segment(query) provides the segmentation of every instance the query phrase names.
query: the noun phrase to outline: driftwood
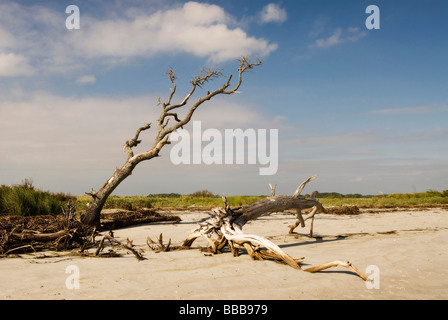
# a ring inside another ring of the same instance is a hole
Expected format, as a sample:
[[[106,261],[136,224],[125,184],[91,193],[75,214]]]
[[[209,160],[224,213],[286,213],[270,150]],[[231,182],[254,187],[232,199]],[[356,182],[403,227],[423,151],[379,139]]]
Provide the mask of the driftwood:
[[[303,269],[300,265],[304,258],[292,258],[274,243],[263,237],[252,234],[247,234],[242,231],[243,226],[249,221],[254,220],[263,215],[292,209],[296,210],[299,222],[304,227],[304,221],[308,219],[313,219],[316,212],[325,212],[324,208],[315,198],[307,199],[302,199],[298,198],[305,185],[317,176],[313,176],[303,182],[292,196],[272,196],[265,199],[262,199],[250,204],[231,209],[225,196],[223,194],[224,208],[213,208],[213,217],[199,224],[199,227],[192,231],[182,245],[186,247],[191,246],[196,239],[201,236],[205,237],[210,245],[209,252],[216,253],[220,253],[223,248],[227,245],[235,256],[239,255],[239,249],[244,248],[253,260],[272,259],[287,264],[293,268],[313,273],[333,267],[338,266],[343,266],[354,272],[364,280],[368,280],[366,276],[348,262],[338,260],[318,266]],[[302,210],[312,208],[312,211],[305,218],[301,215]],[[214,235],[217,239],[213,240]],[[268,250],[261,249],[263,247]]]
[[[275,196],[275,192],[277,184],[276,186],[276,184],[272,185],[270,183],[269,185],[271,192],[271,196]]]
[[[230,209],[226,199],[224,199],[225,207],[225,215],[228,216],[230,223],[240,229],[250,220],[254,220],[263,215],[290,210],[296,210],[297,221],[296,224],[290,227],[290,234],[300,224],[305,227],[304,221],[310,219],[314,220],[314,215],[318,212],[326,212],[321,203],[314,198],[306,199],[299,198],[300,193],[308,182],[316,178],[316,175],[309,178],[303,182],[292,196],[273,196],[263,199],[254,202],[246,205]],[[203,231],[209,229],[205,226],[215,226],[217,221],[221,222],[223,213],[216,213],[223,208],[216,208],[211,211],[218,217],[207,220],[201,224],[199,228],[195,229],[184,242],[184,246],[188,246],[192,244],[196,238],[210,233]],[[304,219],[302,215],[302,210],[313,208],[312,210]],[[312,236],[312,229],[310,229],[310,235]],[[229,210],[232,212],[228,214]]]
[[[94,256],[98,256],[104,246],[104,241],[107,240],[112,243],[114,243],[118,245],[124,249],[128,250],[134,254],[138,261],[141,261],[145,259],[139,251],[133,248],[133,246],[132,242],[128,238],[127,241],[129,243],[125,244],[123,243],[111,236],[106,234],[107,235],[103,235],[102,239],[100,241],[97,249]]]
[[[113,255],[109,254],[99,254],[104,248],[105,239],[112,244],[117,245],[133,253],[139,260],[143,259],[142,254],[133,248],[132,241],[127,241],[127,245],[114,238],[112,231],[108,231],[110,235],[103,235],[99,241],[94,240],[96,236],[100,235],[97,228],[92,228],[81,223],[76,214],[76,203],[69,203],[63,209],[63,215],[30,216],[26,217],[18,216],[8,216],[0,217],[0,257],[7,257],[8,255],[42,251],[43,250],[66,251],[75,249],[79,249],[79,254],[83,256],[92,256],[87,251],[88,249],[95,248],[94,257],[109,257]],[[142,209],[134,212],[123,210],[113,213],[104,214],[102,228],[110,230],[123,227],[145,223],[163,222],[167,221],[176,223],[181,220],[178,216],[164,215],[159,214],[153,209]]]
[[[169,239],[168,244],[165,246],[163,243],[163,236],[161,233],[158,240],[158,243],[155,242],[148,236],[146,241],[149,248],[154,251],[159,252],[166,252],[170,251],[171,243],[171,239]]]
[[[68,203],[67,207],[63,209],[63,215],[20,216],[6,216],[0,217],[0,257],[4,257],[12,254],[17,254],[31,252],[35,252],[48,249],[57,251],[68,250],[85,246],[88,235],[91,234],[91,228],[84,226],[76,218],[74,214],[76,205]]]
[[[159,214],[156,210],[152,209],[142,209],[135,211],[131,211],[123,210],[113,213],[101,214],[101,225],[102,229],[107,230],[111,230],[137,225],[149,223],[164,222],[170,222],[175,223],[181,221],[180,216],[164,215]]]
[[[37,231],[29,230],[23,230],[22,233],[10,233],[9,237],[13,237],[21,240],[28,241],[41,241],[45,242],[48,241],[52,241],[66,237],[71,237],[74,232],[71,232],[67,230],[62,230],[57,232],[49,233],[41,233]]]

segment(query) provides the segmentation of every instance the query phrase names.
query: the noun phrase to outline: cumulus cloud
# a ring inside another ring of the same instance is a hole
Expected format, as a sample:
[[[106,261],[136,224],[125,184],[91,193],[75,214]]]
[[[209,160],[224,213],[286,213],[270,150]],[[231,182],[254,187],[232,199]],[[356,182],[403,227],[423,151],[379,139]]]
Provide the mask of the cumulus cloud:
[[[65,22],[66,15],[55,11],[50,7],[41,7],[37,5],[31,8],[8,1],[0,6],[0,63],[10,67],[1,71],[0,76],[32,74],[33,69],[44,73],[65,72],[87,68],[94,63],[110,67],[137,58],[150,58],[156,55],[184,53],[208,59],[211,63],[220,63],[246,55],[265,57],[277,49],[277,45],[265,39],[251,36],[240,27],[233,26],[234,19],[219,5],[194,2],[189,2],[177,7],[161,10],[128,10],[122,14],[117,14],[109,7],[104,16],[93,16],[86,12],[81,11],[81,30],[66,30]]]
[[[150,56],[162,53],[177,53],[184,52],[201,57],[207,57],[214,62],[220,62],[236,58],[242,55],[253,54],[265,56],[277,48],[276,44],[271,44],[266,40],[249,36],[240,28],[231,29],[227,24],[231,19],[222,8],[216,5],[205,4],[194,2],[187,2],[182,7],[158,12],[148,15],[141,15],[129,20],[90,21],[81,33],[77,33],[75,40],[77,46],[85,55],[90,57],[109,56],[113,57]]]
[[[274,3],[270,3],[263,8],[260,14],[260,21],[263,23],[267,23],[274,22],[281,23],[286,21],[287,19],[287,14],[286,10],[282,9],[279,5]]]

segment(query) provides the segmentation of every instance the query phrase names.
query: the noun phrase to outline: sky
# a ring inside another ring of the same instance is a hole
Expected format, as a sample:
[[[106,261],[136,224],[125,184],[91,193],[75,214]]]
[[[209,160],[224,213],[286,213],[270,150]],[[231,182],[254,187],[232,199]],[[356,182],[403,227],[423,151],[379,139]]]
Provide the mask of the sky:
[[[170,0],[22,1],[1,0],[0,5],[0,184],[19,184],[26,178],[32,179],[35,186],[44,190],[80,195],[92,188],[96,190],[127,160],[122,147],[142,124],[156,121],[161,110],[156,99],[167,100],[172,86],[166,73],[171,68],[175,71],[177,88],[173,101],[181,102],[191,88],[190,82],[204,67],[222,69],[223,76],[208,83],[191,98],[192,102],[222,85],[231,73],[236,78],[239,58],[245,55],[263,60],[263,64],[244,74],[242,85],[236,94],[216,97],[200,106],[192,118],[200,122],[202,130],[215,129],[224,134],[227,129],[278,130],[278,168],[273,175],[260,175],[261,159],[254,164],[173,164],[171,150],[175,143],[165,146],[160,157],[139,164],[131,175],[114,191],[115,195],[142,195],[173,192],[187,194],[206,189],[216,194],[239,195],[261,195],[270,193],[269,184],[277,184],[277,194],[293,194],[300,182],[315,174],[319,176],[307,185],[304,194],[312,191],[369,194],[418,192],[448,189],[448,23],[446,19],[448,4],[446,0],[396,0],[292,1],[246,0],[174,1]],[[147,151],[152,144],[156,131],[155,126],[141,134],[141,143],[135,152]],[[79,8],[79,20],[75,11],[67,10],[71,4]],[[183,129],[192,133],[193,121]],[[378,10],[365,12],[370,5],[375,5]]]

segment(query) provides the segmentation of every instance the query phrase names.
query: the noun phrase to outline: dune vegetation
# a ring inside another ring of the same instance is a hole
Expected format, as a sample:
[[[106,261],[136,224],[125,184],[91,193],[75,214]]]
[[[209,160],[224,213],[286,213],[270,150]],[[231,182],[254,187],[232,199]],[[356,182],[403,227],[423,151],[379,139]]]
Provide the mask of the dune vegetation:
[[[62,192],[56,193],[40,190],[34,186],[31,179],[26,179],[20,184],[8,186],[0,185],[0,215],[6,215],[27,216],[53,214],[60,214],[69,201],[75,203],[78,211],[84,210],[91,197],[86,195],[76,196]],[[430,190],[425,192],[416,193],[373,195],[349,194],[345,195],[335,192],[318,194],[318,199],[325,207],[336,206],[355,206],[362,208],[415,207],[413,206],[428,207],[448,205],[448,190],[441,191]],[[200,190],[188,195],[182,195],[177,193],[163,194],[152,194],[136,196],[110,196],[103,209],[122,209],[132,211],[144,208],[173,208],[214,207],[223,206],[221,195],[214,194],[207,190]],[[267,195],[236,195],[227,197],[230,206],[241,206],[267,197]]]

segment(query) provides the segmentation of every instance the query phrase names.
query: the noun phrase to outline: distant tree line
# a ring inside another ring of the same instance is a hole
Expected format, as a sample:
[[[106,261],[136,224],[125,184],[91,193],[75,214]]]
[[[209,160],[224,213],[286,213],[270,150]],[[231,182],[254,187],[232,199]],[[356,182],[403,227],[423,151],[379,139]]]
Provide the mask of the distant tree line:
[[[319,192],[317,196],[319,198],[371,198],[375,196],[373,195],[363,195],[358,193],[352,194],[343,194],[336,192]],[[306,193],[305,197],[309,197],[311,195],[307,194]]]
[[[3,185],[0,186],[0,215],[18,215],[23,216],[53,214],[60,214],[68,201],[80,203],[80,207],[85,207],[85,203],[77,197],[70,194],[61,192],[55,193],[40,190],[34,187],[32,179],[24,179],[21,184],[15,184],[11,186]],[[166,193],[148,194],[146,197],[142,196],[131,196],[127,197],[111,196],[107,201],[104,208],[119,208],[129,210],[136,210],[140,208],[151,208],[153,204],[159,205],[157,199],[165,198],[178,199],[182,200],[181,204],[184,205],[185,199],[190,198],[187,202],[194,202],[196,198],[202,199],[199,203],[204,200],[214,198],[220,198],[222,195],[217,195],[208,190],[204,189],[192,193],[188,195],[183,195],[179,193]],[[412,199],[437,198],[444,199],[448,198],[448,189],[443,191],[429,190],[425,192],[404,193],[404,194],[393,193],[380,195],[344,194],[336,192],[319,192],[316,198],[338,199],[349,198],[353,199],[360,198],[370,198],[377,197],[395,199]],[[265,197],[268,195],[256,196],[246,196],[241,195],[229,197],[230,201],[236,205],[241,205],[256,199],[258,197]],[[309,199],[309,194],[302,196]]]

